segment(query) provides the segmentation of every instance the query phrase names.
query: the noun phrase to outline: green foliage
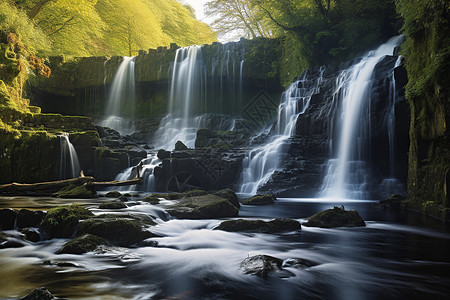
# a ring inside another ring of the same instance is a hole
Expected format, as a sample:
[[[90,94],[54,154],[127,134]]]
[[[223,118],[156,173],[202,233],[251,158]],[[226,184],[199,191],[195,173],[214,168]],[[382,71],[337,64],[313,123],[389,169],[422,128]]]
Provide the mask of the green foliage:
[[[62,238],[66,238],[72,235],[79,220],[91,217],[93,213],[82,207],[77,204],[66,205],[68,206],[57,207],[49,210],[41,225],[41,227],[44,231],[51,238],[57,237]]]
[[[27,46],[39,51],[45,54],[50,52],[52,48],[51,42],[47,35],[44,33],[42,29],[29,19],[24,11],[3,1],[0,5],[0,30],[7,32],[13,32],[19,35],[21,39]]]
[[[79,56],[102,55],[136,55],[138,51],[168,45],[173,42],[183,46],[194,44],[210,43],[216,40],[216,36],[206,24],[195,19],[192,9],[173,0],[19,0],[0,3],[0,29],[4,28],[18,33],[22,36],[25,43],[46,54]]]

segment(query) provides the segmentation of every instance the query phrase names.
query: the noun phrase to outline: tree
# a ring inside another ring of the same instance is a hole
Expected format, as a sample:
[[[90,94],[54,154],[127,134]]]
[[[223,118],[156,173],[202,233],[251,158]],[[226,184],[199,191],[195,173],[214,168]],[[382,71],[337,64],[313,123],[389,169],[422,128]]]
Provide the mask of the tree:
[[[270,36],[270,32],[262,19],[262,14],[255,10],[251,1],[245,0],[213,0],[206,3],[206,15],[210,17],[213,16],[217,16],[216,20],[212,23],[213,28],[221,35],[225,35],[231,31],[240,32],[244,33],[244,35],[254,38],[258,36],[266,37]]]

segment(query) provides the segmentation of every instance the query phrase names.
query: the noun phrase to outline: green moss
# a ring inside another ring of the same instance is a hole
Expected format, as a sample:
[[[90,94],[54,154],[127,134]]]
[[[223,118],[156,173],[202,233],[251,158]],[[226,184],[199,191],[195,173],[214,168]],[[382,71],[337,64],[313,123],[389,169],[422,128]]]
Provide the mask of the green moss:
[[[77,235],[92,234],[103,238],[115,245],[122,246],[127,246],[136,243],[153,236],[151,233],[142,229],[143,223],[138,220],[134,220],[118,218],[111,218],[99,219],[99,218],[86,220],[80,223],[77,228]]]
[[[247,205],[267,205],[274,204],[275,200],[276,202],[276,197],[272,194],[268,194],[266,195],[256,195],[252,197],[245,199],[242,202],[242,204]]]
[[[100,204],[98,208],[101,209],[118,209],[127,208],[127,205],[125,203],[121,202],[106,202],[108,203],[104,203]]]
[[[227,200],[223,198],[210,194],[206,195],[184,198],[178,203],[174,205],[168,207],[168,212],[172,215],[178,218],[197,219],[207,219],[227,217],[235,217],[239,214],[239,209],[232,204]]]
[[[96,193],[92,190],[87,188],[86,185],[76,186],[78,185],[71,184],[57,192],[52,195],[53,197],[62,198],[83,199],[90,199],[96,197]]]
[[[72,204],[67,206],[57,207],[49,210],[41,225],[41,229],[51,238],[66,238],[70,237],[73,233],[77,225],[79,220],[91,217],[93,213],[77,204]]]

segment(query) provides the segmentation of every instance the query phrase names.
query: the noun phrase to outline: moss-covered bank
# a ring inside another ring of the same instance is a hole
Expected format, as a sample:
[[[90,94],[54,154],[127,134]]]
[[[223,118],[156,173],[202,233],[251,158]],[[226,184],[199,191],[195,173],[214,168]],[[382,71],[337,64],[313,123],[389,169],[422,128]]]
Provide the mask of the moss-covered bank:
[[[450,189],[450,133],[447,127],[450,116],[450,39],[449,32],[450,8],[448,1],[440,0],[429,1],[423,0],[418,1],[399,0],[396,7],[405,21],[403,29],[407,39],[401,50],[406,59],[406,65],[409,81],[406,88],[406,94],[411,106],[410,146],[409,155],[408,188],[408,198],[406,202],[407,207],[443,219],[449,220]]]

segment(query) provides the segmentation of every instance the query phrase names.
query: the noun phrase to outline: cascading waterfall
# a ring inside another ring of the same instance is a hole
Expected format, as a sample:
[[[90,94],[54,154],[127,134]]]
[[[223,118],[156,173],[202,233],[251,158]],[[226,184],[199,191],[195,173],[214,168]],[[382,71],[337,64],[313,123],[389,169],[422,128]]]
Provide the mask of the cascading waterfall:
[[[305,112],[308,107],[312,95],[319,92],[319,88],[322,78],[324,69],[321,69],[319,77],[314,80],[308,78],[308,74],[306,71],[302,78],[291,84],[289,88],[282,94],[281,101],[278,110],[278,119],[271,131],[273,132],[269,142],[261,146],[258,146],[248,152],[243,161],[243,170],[241,176],[240,193],[256,194],[259,186],[267,182],[275,171],[279,170],[284,146],[289,138],[294,134],[297,117]]]
[[[69,139],[69,135],[66,133],[62,133],[64,134],[59,135],[60,141],[60,179],[62,180],[64,179],[75,178],[79,176],[81,170],[77,154],[75,149]]]
[[[100,125],[117,130],[121,135],[130,134],[133,130],[132,119],[134,118],[135,102],[135,80],[134,61],[134,57],[124,57],[114,77],[108,98],[105,113],[106,119],[99,123]]]
[[[394,48],[400,44],[403,39],[401,35],[390,40],[374,51],[369,52],[360,62],[341,72],[336,81],[336,87],[333,100],[339,103],[336,125],[338,134],[337,141],[331,140],[331,143],[337,143],[337,151],[336,156],[328,161],[326,168],[326,175],[321,190],[321,197],[338,198],[364,199],[368,190],[366,163],[368,154],[368,146],[370,142],[370,109],[372,78],[375,67],[386,55],[392,55]]]
[[[192,46],[178,49],[175,56],[169,98],[169,113],[161,121],[159,128],[155,134],[154,144],[156,148],[160,148],[172,150],[177,141],[181,141],[189,147],[193,147],[195,142],[196,132],[200,126],[199,122],[201,121],[197,116],[205,112],[206,94],[206,70],[203,63],[202,55],[200,46]]]

